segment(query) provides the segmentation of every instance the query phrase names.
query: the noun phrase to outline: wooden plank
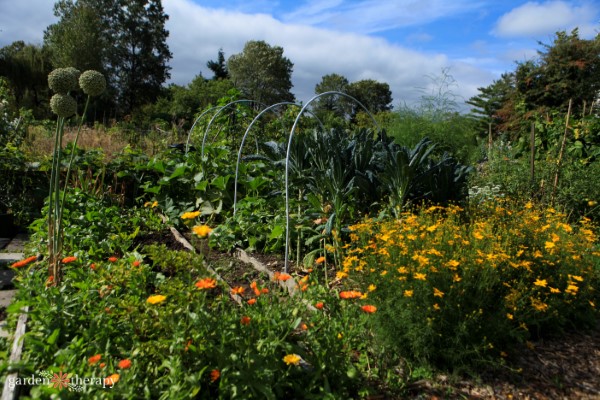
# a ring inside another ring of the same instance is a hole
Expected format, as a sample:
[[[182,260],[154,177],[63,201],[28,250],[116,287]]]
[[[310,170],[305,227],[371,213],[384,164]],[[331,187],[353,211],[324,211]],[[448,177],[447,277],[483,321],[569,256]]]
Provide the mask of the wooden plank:
[[[23,347],[23,337],[26,331],[26,325],[28,316],[29,306],[25,306],[21,311],[23,312],[19,315],[13,343],[9,360],[9,363],[17,363],[21,360],[21,356]],[[7,375],[4,386],[1,400],[16,400],[18,393],[18,386],[10,383],[16,381],[19,373],[15,372]]]

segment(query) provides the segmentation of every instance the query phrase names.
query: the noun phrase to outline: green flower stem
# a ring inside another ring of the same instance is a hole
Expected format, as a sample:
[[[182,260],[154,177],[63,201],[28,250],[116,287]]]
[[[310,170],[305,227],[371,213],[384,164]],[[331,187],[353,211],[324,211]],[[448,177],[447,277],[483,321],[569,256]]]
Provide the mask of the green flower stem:
[[[88,94],[87,98],[82,115],[81,116],[77,131],[76,136],[74,140],[68,165],[65,180],[65,188],[63,192],[62,200],[60,204],[59,217],[59,231],[62,230],[62,217],[64,209],[64,205],[66,201],[67,187],[69,181],[71,169],[74,159],[77,144],[84,120],[89,104],[91,95],[90,97]]]

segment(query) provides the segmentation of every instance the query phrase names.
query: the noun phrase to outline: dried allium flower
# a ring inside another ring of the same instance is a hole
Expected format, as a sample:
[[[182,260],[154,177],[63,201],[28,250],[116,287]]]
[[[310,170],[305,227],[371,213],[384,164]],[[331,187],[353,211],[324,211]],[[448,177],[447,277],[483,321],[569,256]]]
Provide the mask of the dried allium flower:
[[[71,95],[58,93],[53,95],[50,101],[50,106],[52,111],[57,115],[65,118],[70,116],[76,113],[77,109],[77,105],[76,101]]]
[[[84,93],[90,96],[98,96],[105,90],[106,86],[106,81],[102,73],[94,70],[86,70],[79,78],[79,84]]]
[[[77,80],[79,71],[72,67],[70,68],[59,68],[52,71],[48,76],[48,84],[50,88],[56,93],[62,94],[66,94],[70,91],[77,89]]]

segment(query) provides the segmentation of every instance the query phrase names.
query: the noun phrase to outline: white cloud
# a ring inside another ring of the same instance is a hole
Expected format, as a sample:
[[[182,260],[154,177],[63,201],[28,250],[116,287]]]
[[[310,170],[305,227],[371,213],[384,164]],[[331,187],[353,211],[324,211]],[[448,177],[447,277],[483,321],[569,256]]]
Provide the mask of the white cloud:
[[[292,12],[284,15],[284,22],[297,23],[306,25],[327,26],[342,31],[348,31],[365,34],[385,31],[398,28],[414,26],[432,22],[436,20],[470,12],[483,7],[483,2],[475,0],[455,0],[451,1],[443,0],[396,0],[392,1],[370,0],[347,1],[335,0],[310,0],[307,5],[301,6]]]
[[[210,74],[205,65],[208,60],[215,59],[219,48],[223,48],[226,57],[241,51],[247,40],[264,40],[271,45],[284,47],[284,55],[294,63],[293,80],[293,90],[298,100],[305,102],[314,95],[314,87],[325,74],[337,73],[347,77],[351,82],[362,79],[373,79],[388,83],[393,92],[394,104],[413,103],[419,99],[421,93],[417,88],[426,86],[428,82],[426,75],[439,75],[443,68],[451,67],[451,72],[458,82],[457,94],[467,98],[477,93],[476,88],[490,83],[495,77],[488,73],[461,62],[454,62],[442,54],[425,54],[391,44],[382,39],[351,33],[345,33],[293,23],[283,23],[268,15],[260,14],[253,15],[203,8],[187,0],[170,0],[165,3],[165,11],[171,16],[166,27],[170,32],[169,44],[174,56],[172,62],[172,80],[179,84],[187,84],[194,75],[201,71],[209,78]]]
[[[57,22],[57,18],[53,14],[53,6],[54,2],[46,0],[30,0],[26,1],[0,0],[0,41],[0,48],[8,45],[17,40],[22,40],[27,43],[38,44],[42,44],[44,30],[51,24]]]
[[[590,3],[584,3],[577,5],[563,1],[550,1],[542,3],[534,2],[529,2],[510,11],[499,18],[493,32],[495,35],[503,37],[527,37],[553,34],[558,31],[563,30],[569,31],[576,27],[580,27],[580,34],[585,37],[593,35],[595,23],[596,25],[599,13],[599,7]]]

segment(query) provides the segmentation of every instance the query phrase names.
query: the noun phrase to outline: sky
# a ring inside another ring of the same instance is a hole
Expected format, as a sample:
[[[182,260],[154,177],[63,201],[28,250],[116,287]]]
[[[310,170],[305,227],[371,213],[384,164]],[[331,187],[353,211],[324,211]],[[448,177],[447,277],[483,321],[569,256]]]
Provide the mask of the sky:
[[[351,82],[368,78],[389,84],[396,107],[418,105],[425,96],[435,96],[442,93],[461,104],[478,93],[477,88],[488,86],[503,73],[515,71],[516,63],[534,59],[542,48],[539,42],[551,44],[556,31],[578,29],[582,38],[591,39],[600,33],[600,2],[588,0],[524,1],[510,0],[162,0],[164,9],[169,18],[165,27],[169,32],[168,44],[172,53],[170,83],[187,85],[198,73],[209,79],[213,74],[206,66],[207,61],[216,59],[220,48],[227,57],[241,52],[247,40],[261,40],[284,49],[283,55],[293,63],[292,90],[297,100],[306,103],[315,95],[315,87],[324,75],[335,73],[344,76]],[[58,21],[52,11],[54,0],[0,0],[0,48],[20,39],[28,43],[42,44],[45,27]]]

